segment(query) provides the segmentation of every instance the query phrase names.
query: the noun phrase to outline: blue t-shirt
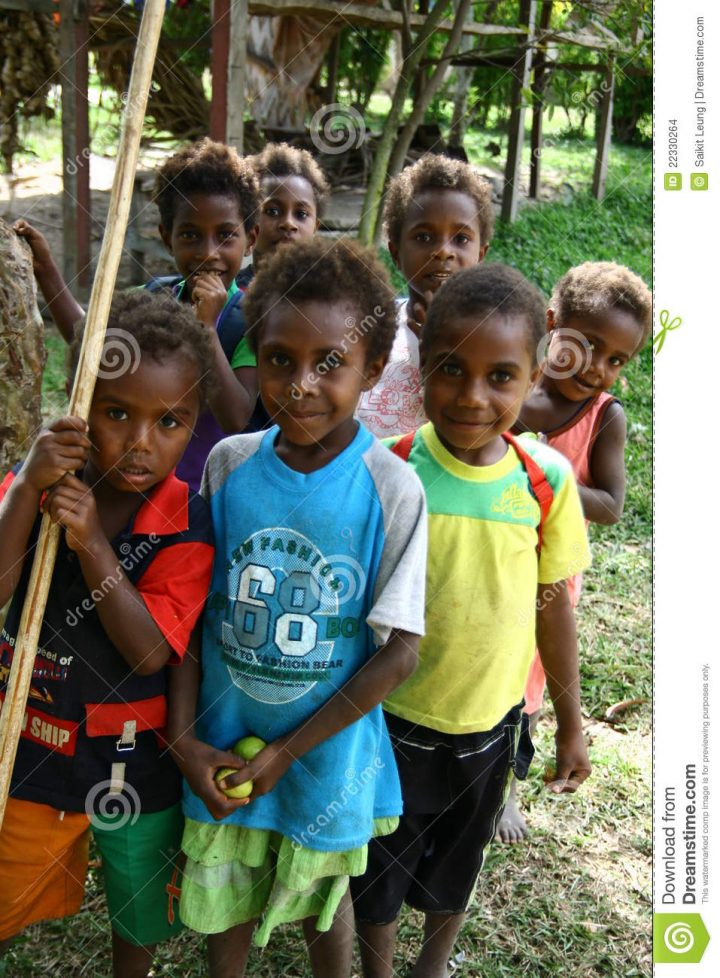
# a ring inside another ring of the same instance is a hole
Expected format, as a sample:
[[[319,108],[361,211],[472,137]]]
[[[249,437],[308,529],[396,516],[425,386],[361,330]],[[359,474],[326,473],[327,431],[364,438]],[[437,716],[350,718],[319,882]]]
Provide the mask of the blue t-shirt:
[[[277,456],[273,446],[279,430],[228,438],[212,449],[201,491],[210,504],[216,539],[216,557],[205,617],[202,646],[202,676],[196,731],[199,739],[225,750],[242,737],[255,734],[268,743],[300,726],[358,672],[395,628],[423,634],[426,533],[424,494],[416,475],[360,425],[353,442],[327,466],[306,475],[289,468]],[[340,851],[363,845],[371,838],[373,818],[397,815],[402,809],[399,781],[380,705],[297,760],[271,791],[230,815],[226,822],[277,831],[308,848]],[[185,815],[199,821],[214,822],[204,804],[185,787]]]

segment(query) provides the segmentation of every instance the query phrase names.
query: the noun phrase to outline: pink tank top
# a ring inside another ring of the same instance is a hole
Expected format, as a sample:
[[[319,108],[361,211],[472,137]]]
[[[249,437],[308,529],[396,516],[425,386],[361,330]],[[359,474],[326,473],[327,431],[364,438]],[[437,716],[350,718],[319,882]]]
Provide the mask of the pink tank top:
[[[613,395],[605,392],[589,400],[579,413],[563,426],[550,433],[546,433],[547,443],[560,452],[570,461],[578,484],[589,487],[593,485],[590,470],[590,459],[593,445],[608,406],[617,400]]]

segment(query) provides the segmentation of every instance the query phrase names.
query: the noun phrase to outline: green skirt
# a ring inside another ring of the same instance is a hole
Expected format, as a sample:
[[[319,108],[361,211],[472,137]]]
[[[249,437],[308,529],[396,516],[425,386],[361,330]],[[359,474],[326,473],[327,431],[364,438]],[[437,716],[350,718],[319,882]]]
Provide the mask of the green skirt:
[[[221,933],[236,925],[256,919],[260,920],[252,938],[257,946],[265,947],[273,929],[280,924],[317,916],[317,931],[329,931],[338,907],[349,885],[349,877],[363,875],[367,861],[367,845],[340,852],[324,852],[303,847],[277,832],[228,824],[216,825],[186,819],[182,848],[186,858],[180,903],[180,916],[185,925],[198,932],[206,934]],[[373,835],[377,836],[391,834],[397,827],[399,818],[375,819]]]

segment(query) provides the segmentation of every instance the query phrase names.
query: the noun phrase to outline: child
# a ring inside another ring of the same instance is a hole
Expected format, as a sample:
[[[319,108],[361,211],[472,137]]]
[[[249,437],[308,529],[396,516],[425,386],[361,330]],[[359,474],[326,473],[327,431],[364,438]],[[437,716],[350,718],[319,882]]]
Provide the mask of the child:
[[[644,282],[627,268],[609,262],[587,263],[570,270],[556,285],[546,317],[550,340],[545,368],[523,406],[514,430],[539,432],[544,440],[568,458],[575,474],[586,521],[609,525],[618,522],[623,512],[625,485],[624,449],[627,425],[621,403],[607,392],[616,382],[623,368],[644,345],[651,329],[652,298]],[[498,841],[513,843],[525,837],[528,828],[517,804],[515,780],[497,830]],[[536,726],[541,709],[545,680],[542,664],[536,654],[532,664],[525,693],[525,712],[529,714],[531,733]],[[580,597],[583,576],[579,574],[567,581],[571,604],[576,607]]]
[[[233,148],[205,139],[173,154],[158,171],[154,197],[160,213],[160,235],[177,265],[179,275],[150,280],[146,288],[153,292],[168,287],[178,302],[189,305],[213,342],[213,382],[208,391],[208,407],[198,419],[198,424],[176,474],[197,490],[209,449],[227,433],[242,431],[248,424],[258,396],[254,370],[244,369],[240,352],[245,325],[240,306],[242,292],[235,280],[244,258],[253,249],[259,189],[250,162],[239,157]],[[33,250],[36,277],[61,334],[69,341],[73,325],[84,313],[64,284],[43,236],[24,221],[15,223],[17,232],[28,240]]]
[[[312,238],[318,229],[319,221],[330,192],[330,186],[320,166],[308,152],[283,143],[277,144],[271,143],[251,160],[260,185],[260,203],[258,221],[258,235],[253,255],[254,264],[257,269],[265,258],[294,241]]]
[[[393,973],[393,953],[399,913],[403,901],[426,913],[424,946],[411,974],[416,978],[444,978],[452,947],[472,897],[486,844],[492,839],[511,768],[523,778],[533,751],[522,719],[522,692],[535,644],[536,598],[539,646],[546,667],[558,723],[555,792],[575,790],[591,771],[581,729],[575,626],[563,581],[588,563],[587,541],[576,487],[568,462],[546,445],[534,443],[523,453],[508,436],[535,373],[535,350],[545,327],[541,295],[516,271],[501,265],[476,266],[458,273],[431,302],[421,344],[427,425],[395,442],[394,448],[417,472],[426,490],[429,516],[426,635],[421,644],[419,669],[384,704],[403,789],[404,811],[397,833],[370,843],[367,875],[352,883],[365,978],[389,978]],[[541,508],[529,487],[534,483],[545,512],[539,561],[537,549]]]
[[[173,680],[170,739],[186,781],[184,850],[187,856],[180,910],[185,924],[207,934],[211,978],[243,976],[252,937],[262,947],[277,923],[302,919],[315,978],[350,978],[353,932],[346,920],[348,875],[363,873],[370,835],[392,831],[402,807],[396,770],[379,703],[412,672],[422,629],[426,535],[423,491],[416,477],[353,419],[359,393],[372,385],[383,369],[395,332],[395,304],[386,273],[372,253],[351,242],[316,239],[291,245],[263,264],[247,295],[248,336],[257,355],[261,397],[280,427],[226,440],[210,453],[202,489],[211,506],[218,550],[202,638],[202,668],[190,658]],[[268,744],[247,766],[238,756],[224,788],[252,780],[249,802],[229,800],[214,780],[223,750],[250,733]]]
[[[53,576],[0,842],[0,940],[4,944],[32,922],[75,914],[82,903],[90,825],[101,854],[112,930],[115,978],[144,978],[150,970],[154,945],[178,932],[180,925],[171,899],[178,871],[174,865],[182,834],[181,779],[163,746],[162,733],[167,721],[165,664],[181,661],[192,629],[206,598],[213,556],[212,531],[207,504],[173,475],[196,421],[212,360],[210,342],[189,311],[166,297],[134,292],[114,296],[104,352],[108,376],[97,381],[87,424],[78,417],[63,417],[38,436],[25,462],[3,481],[0,511],[0,606],[14,596],[1,635],[2,686],[7,684],[42,509],[64,528]],[[136,357],[129,369],[119,374],[112,350],[122,341]]]
[[[380,438],[416,430],[425,420],[420,379],[419,338],[427,304],[447,280],[458,271],[482,261],[486,255],[492,235],[493,217],[489,184],[467,163],[436,155],[427,155],[391,180],[386,196],[385,219],[389,248],[393,261],[407,279],[409,298],[399,303],[398,329],[387,367],[377,385],[361,397],[357,417]]]
[[[241,270],[237,282],[246,288],[263,260],[275,254],[277,250],[294,241],[311,239],[319,227],[319,219],[330,191],[329,185],[321,169],[309,152],[284,144],[269,143],[263,151],[250,159],[259,183],[260,200],[257,221],[257,238],[253,252],[253,262]],[[245,337],[237,351],[235,361],[247,382],[256,385],[256,361]],[[262,402],[258,399],[250,422],[246,430],[251,431],[269,427],[272,422]]]

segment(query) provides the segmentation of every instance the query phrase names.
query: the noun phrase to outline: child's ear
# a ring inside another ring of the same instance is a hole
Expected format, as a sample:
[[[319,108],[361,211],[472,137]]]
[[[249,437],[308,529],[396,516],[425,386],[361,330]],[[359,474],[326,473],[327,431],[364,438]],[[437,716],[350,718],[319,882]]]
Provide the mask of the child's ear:
[[[482,262],[485,258],[489,249],[490,245],[488,242],[488,244],[482,245],[479,252],[478,263]]]
[[[388,249],[392,258],[393,262],[398,269],[400,269],[399,258],[399,250],[396,244],[389,240],[388,243]]]
[[[171,255],[173,254],[172,243],[171,230],[166,229],[162,223],[158,225],[159,234],[161,238],[167,249]]]
[[[252,230],[246,233],[246,247],[244,252],[244,256],[248,256],[251,254],[256,243],[259,232],[259,225],[255,225]]]
[[[388,360],[389,354],[377,357],[365,364],[364,371],[363,370],[364,379],[361,390],[367,391],[374,387],[380,378],[384,370]]]
[[[547,332],[551,332],[556,326],[555,316],[554,312],[552,308],[548,308],[546,313],[547,319]]]

